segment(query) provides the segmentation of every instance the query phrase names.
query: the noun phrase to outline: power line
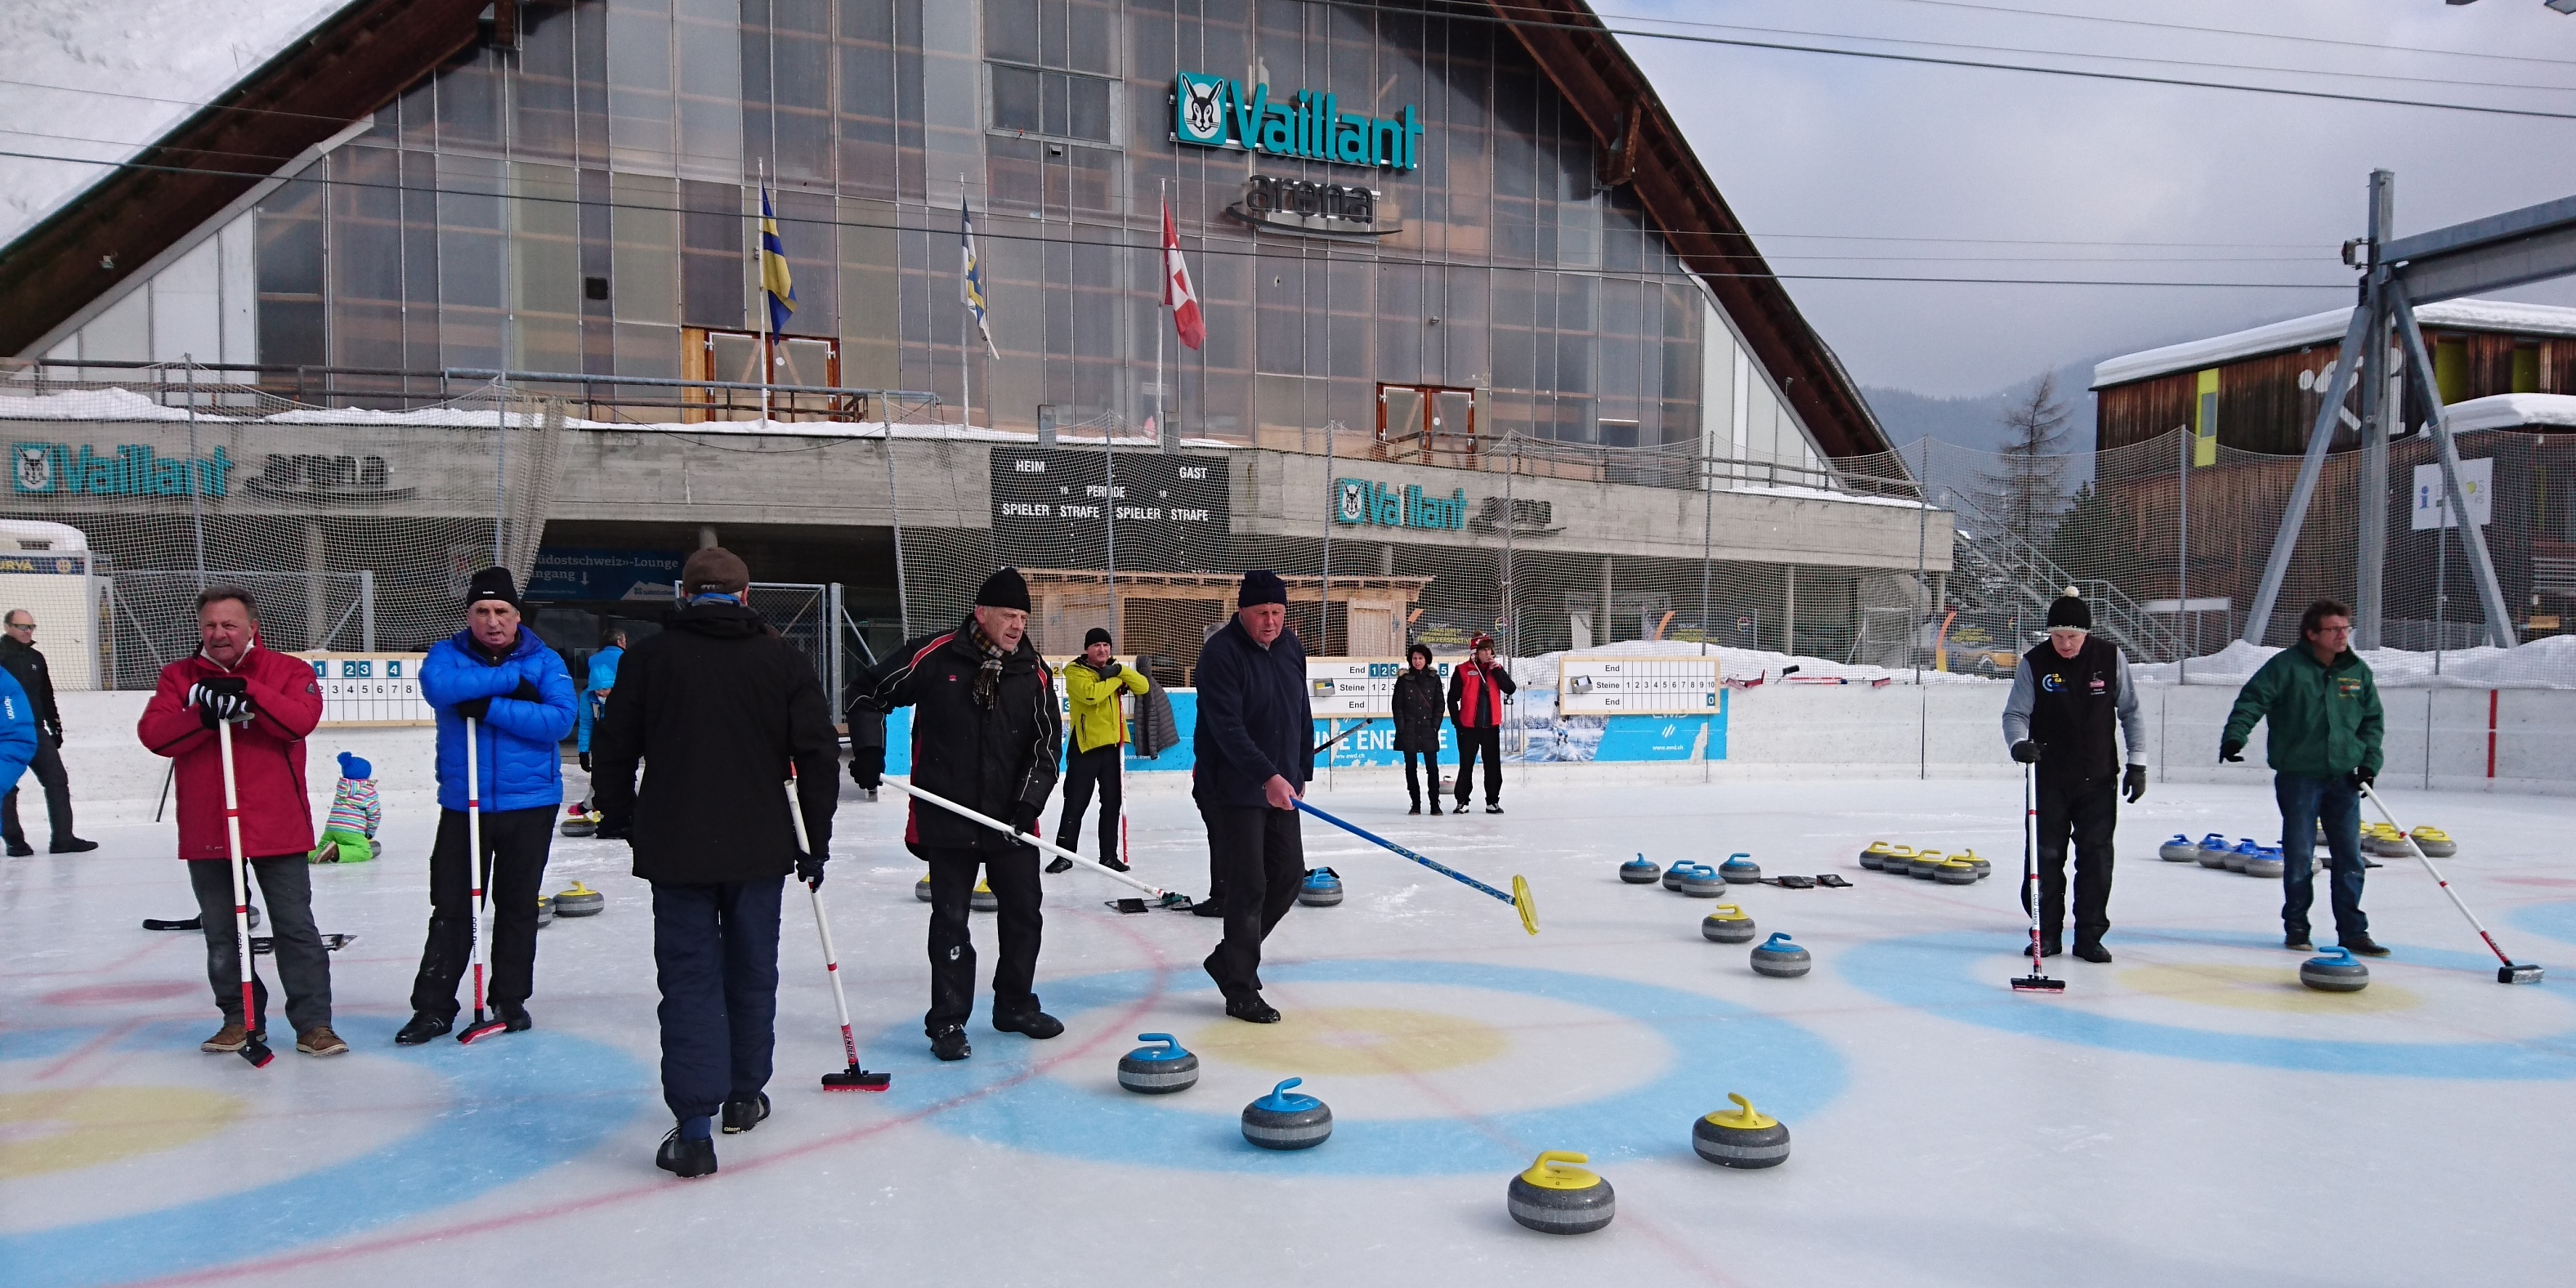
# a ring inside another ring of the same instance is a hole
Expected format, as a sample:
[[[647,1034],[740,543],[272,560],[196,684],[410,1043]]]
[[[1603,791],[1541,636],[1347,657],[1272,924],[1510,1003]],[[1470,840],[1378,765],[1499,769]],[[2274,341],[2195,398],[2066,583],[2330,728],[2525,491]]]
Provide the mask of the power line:
[[[1684,269],[1677,276],[1707,280],[1866,281],[2003,285],[2055,285],[2218,288],[2222,289],[2352,290],[2348,283],[2174,281],[1869,275],[1851,274],[1745,273]],[[675,215],[721,213],[627,201],[584,202],[575,196],[424,186],[298,175],[287,184],[414,194],[424,196],[453,195]],[[1664,280],[1677,275],[1645,269],[1632,272],[1504,262],[1490,258],[1465,260],[1373,255],[1364,262],[1380,265],[1477,268],[1612,280]],[[0,157],[68,162],[120,169],[261,181],[274,176],[262,173],[112,161],[0,150]],[[1063,246],[1089,246],[1140,253],[1154,253],[1159,242],[1075,241],[1060,237],[1027,236],[1006,231],[1014,223],[1005,217],[978,231],[979,240]],[[953,225],[888,226],[862,222],[798,217],[781,213],[780,224],[936,235],[954,233]],[[1227,247],[1202,235],[1199,256],[1280,262],[1285,248]],[[1334,262],[1331,246],[1297,245],[1300,262]],[[1148,235],[1151,231],[1141,226],[1095,223],[1081,226],[1124,234]],[[926,217],[938,214],[940,209],[924,203],[919,208]],[[2061,262],[2123,262],[2154,263],[2160,261],[2074,260]],[[1967,262],[2017,262],[1960,257]],[[747,220],[752,217],[746,212],[731,216]],[[1324,251],[1310,260],[1307,252]],[[1836,258],[1788,256],[1794,259]]]
[[[2407,47],[2328,38],[2164,22],[2090,14],[2057,13],[1967,2],[1963,0],[1886,0],[1890,3],[1903,3],[2069,21],[2077,21],[2195,33],[2227,35],[2286,42],[2301,43],[2393,53],[2481,59],[2576,67],[2576,60],[2556,59],[2475,51]]]

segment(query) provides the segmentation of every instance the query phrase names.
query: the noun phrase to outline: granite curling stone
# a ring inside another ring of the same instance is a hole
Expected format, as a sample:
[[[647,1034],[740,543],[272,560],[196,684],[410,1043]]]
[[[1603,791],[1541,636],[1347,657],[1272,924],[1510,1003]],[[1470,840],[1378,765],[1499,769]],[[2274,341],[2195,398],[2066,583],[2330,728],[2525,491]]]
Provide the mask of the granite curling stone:
[[[1776,978],[1794,978],[1808,974],[1813,964],[1809,951],[1794,943],[1786,932],[1774,932],[1766,941],[1751,950],[1750,963],[1755,973]]]
[[[1755,1169],[1774,1167],[1785,1161],[1791,1149],[1788,1128],[1756,1110],[1744,1096],[1730,1092],[1728,1098],[1737,1108],[1714,1112],[1693,1121],[1693,1148],[1704,1160],[1730,1168]]]
[[[1305,906],[1334,906],[1342,902],[1344,897],[1343,882],[1331,867],[1322,867],[1310,871],[1298,889],[1297,900],[1299,904]]]
[[[2187,835],[2177,834],[2159,847],[2159,858],[2168,862],[2196,862],[2198,857],[2198,846]]]
[[[2198,847],[2197,859],[2201,866],[2212,868],[2223,868],[2233,847],[2222,835],[2211,833],[2204,836]]]
[[[2429,858],[2449,858],[2457,854],[2457,844],[2443,830],[2428,825],[2415,828],[2411,835],[2414,845]],[[2401,847],[2396,857],[2412,857]]]
[[[1660,879],[1663,890],[1671,892],[1679,892],[1681,879],[1685,869],[1693,865],[1686,862],[1677,862],[1664,870]]]
[[[1984,880],[1992,871],[1992,863],[1979,855],[1971,848],[1954,855],[1954,859],[1967,861],[1974,867],[1976,880]]]
[[[2246,875],[2259,878],[2277,878],[2283,875],[2285,868],[2282,852],[2276,847],[2264,847],[2254,856],[2247,859],[2243,870]]]
[[[1934,873],[1935,880],[1942,884],[1961,885],[1973,885],[1979,876],[1976,865],[1967,859],[1953,858],[1939,866]]]
[[[1680,892],[1693,898],[1713,898],[1723,893],[1727,880],[1720,871],[1705,864],[1693,864],[1683,877],[1680,886]]]
[[[1317,1098],[1289,1090],[1302,1084],[1302,1078],[1291,1077],[1276,1084],[1273,1092],[1248,1104],[1241,1114],[1241,1132],[1247,1141],[1260,1148],[1284,1151],[1312,1148],[1324,1142],[1332,1132],[1332,1115],[1329,1107]]]
[[[914,887],[914,892],[918,901],[926,903],[933,901],[932,886],[929,877],[925,875],[918,880]]]
[[[998,907],[998,898],[990,889],[987,882],[979,880],[970,895],[970,909],[976,912],[995,912]]]
[[[2225,869],[2242,874],[2246,869],[2247,863],[2259,855],[2261,849],[2260,844],[2249,838],[2240,841],[2224,860]]]
[[[593,836],[598,829],[598,818],[584,814],[567,818],[559,827],[559,834],[568,838],[577,838]]]
[[[1885,859],[1898,848],[1885,841],[1874,841],[1861,851],[1859,861],[1866,870],[1881,870]]]
[[[1919,852],[1914,862],[1910,866],[1906,874],[1919,879],[1936,880],[1941,867],[1949,860],[1945,852],[1927,850]]]
[[[598,914],[604,907],[605,899],[604,894],[590,889],[577,880],[572,888],[554,895],[551,902],[554,915],[563,918],[579,918]]]
[[[1735,853],[1716,869],[1724,881],[1730,884],[1757,884],[1762,880],[1761,868],[1745,853]]]
[[[537,925],[541,929],[551,924],[556,915],[553,906],[552,899],[547,896],[540,895],[537,902],[538,908]]]
[[[1701,923],[1702,935],[1709,941],[1728,944],[1751,942],[1757,935],[1756,922],[1736,905],[1720,904]]]
[[[2369,973],[2367,967],[2354,957],[2350,950],[2336,945],[2303,962],[2300,971],[2301,982],[2309,988],[2327,992],[2344,993],[2358,992],[2367,987]]]
[[[1599,1175],[1574,1165],[1589,1162],[1586,1154],[1562,1151],[1549,1151],[1540,1154],[1532,1166],[1514,1177],[1507,1188],[1508,1212],[1517,1223],[1538,1232],[1566,1235],[1597,1231],[1612,1222],[1616,1202],[1611,1185]]]
[[[1121,1057],[1118,1066],[1118,1082],[1127,1091],[1151,1095],[1176,1093],[1193,1087],[1199,1078],[1199,1057],[1180,1046],[1172,1035],[1161,1033],[1138,1034],[1139,1041],[1157,1044],[1138,1048]]]
[[[1621,864],[1618,872],[1621,882],[1628,884],[1652,884],[1657,882],[1662,874],[1659,866],[1648,860],[1640,852],[1634,860]]]

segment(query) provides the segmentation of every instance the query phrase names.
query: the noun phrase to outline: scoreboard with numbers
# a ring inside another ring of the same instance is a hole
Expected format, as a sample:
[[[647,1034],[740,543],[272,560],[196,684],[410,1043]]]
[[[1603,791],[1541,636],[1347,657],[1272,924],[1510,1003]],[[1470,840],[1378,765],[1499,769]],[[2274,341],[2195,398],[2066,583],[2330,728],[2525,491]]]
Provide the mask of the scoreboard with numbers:
[[[318,652],[293,655],[311,666],[324,698],[322,726],[387,726],[432,724],[436,717],[420,693],[419,669],[425,653],[358,653]]]
[[[1312,713],[1317,720],[1391,717],[1394,681],[1408,665],[1403,658],[1363,657],[1309,657],[1306,664]],[[1444,683],[1450,666],[1438,663],[1437,669]]]
[[[1561,715],[1678,715],[1713,714],[1718,710],[1719,660],[1715,655],[1704,657],[1568,655],[1561,660],[1558,700]]]

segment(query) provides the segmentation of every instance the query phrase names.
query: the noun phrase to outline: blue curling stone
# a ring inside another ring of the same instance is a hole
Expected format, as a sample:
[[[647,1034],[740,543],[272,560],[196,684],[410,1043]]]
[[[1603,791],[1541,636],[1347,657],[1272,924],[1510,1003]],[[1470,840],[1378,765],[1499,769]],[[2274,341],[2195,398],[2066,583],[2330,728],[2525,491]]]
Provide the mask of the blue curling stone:
[[[1291,1077],[1278,1083],[1273,1092],[1248,1104],[1241,1114],[1241,1131],[1247,1141],[1260,1148],[1285,1151],[1312,1148],[1324,1142],[1332,1132],[1332,1115],[1329,1107],[1317,1098],[1289,1090],[1302,1084],[1302,1078]]]
[[[1324,867],[1312,870],[1300,885],[1297,896],[1299,904],[1306,906],[1332,906],[1344,901],[1343,883],[1332,868]]]
[[[1680,882],[1680,891],[1689,897],[1702,898],[1711,898],[1721,895],[1727,882],[1721,875],[1720,871],[1705,864],[1691,864]]]
[[[1640,854],[1633,860],[1619,866],[1619,877],[1624,884],[1654,884],[1661,875],[1660,867]]]
[[[1750,959],[1752,968],[1759,974],[1779,978],[1793,978],[1808,974],[1812,966],[1811,954],[1804,948],[1795,944],[1786,932],[1775,932],[1763,943],[1751,950]]]
[[[1200,1064],[1196,1055],[1180,1047],[1173,1035],[1161,1033],[1138,1034],[1139,1041],[1158,1044],[1136,1048],[1121,1058],[1118,1067],[1118,1079],[1122,1088],[1142,1094],[1169,1094],[1189,1089],[1198,1081]]]
[[[2337,946],[2323,951],[2317,956],[2304,961],[2300,969],[2300,981],[2311,989],[2342,993],[2358,992],[2367,987],[2369,971],[2347,948]]]
[[[1718,867],[1718,872],[1726,882],[1733,884],[1748,884],[1759,883],[1762,879],[1760,866],[1751,861],[1750,854],[1736,853]]]

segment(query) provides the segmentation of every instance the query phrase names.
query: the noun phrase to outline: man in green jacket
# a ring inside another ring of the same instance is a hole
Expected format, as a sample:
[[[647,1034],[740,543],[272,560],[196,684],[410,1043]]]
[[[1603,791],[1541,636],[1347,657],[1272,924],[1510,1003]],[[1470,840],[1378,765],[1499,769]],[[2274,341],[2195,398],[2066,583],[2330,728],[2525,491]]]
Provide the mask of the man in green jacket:
[[[2384,714],[2371,669],[2350,648],[2351,610],[2330,598],[2312,603],[2301,618],[2302,644],[2276,653],[2242,688],[2221,737],[2221,760],[2240,761],[2254,722],[2268,719],[2267,762],[2275,772],[2275,794],[2282,818],[2285,948],[2312,952],[2308,916],[2313,897],[2313,845],[2321,821],[2330,853],[2330,897],[2340,945],[2360,955],[2387,956],[2388,950],[2372,941],[2360,903],[2366,868],[2359,847],[2359,794],[2383,764]]]

